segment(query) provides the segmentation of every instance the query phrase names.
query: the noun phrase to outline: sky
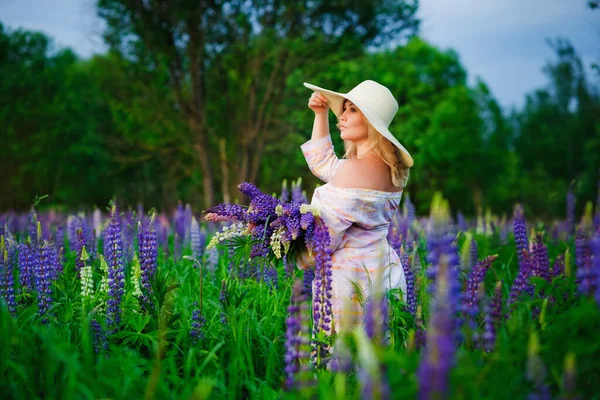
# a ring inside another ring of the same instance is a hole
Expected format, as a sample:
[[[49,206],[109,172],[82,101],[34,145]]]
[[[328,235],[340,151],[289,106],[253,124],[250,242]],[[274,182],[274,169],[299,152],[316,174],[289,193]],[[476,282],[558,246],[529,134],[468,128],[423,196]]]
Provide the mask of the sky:
[[[600,10],[592,11],[586,7],[587,0],[421,0],[419,15],[422,21],[421,36],[442,50],[452,49],[457,52],[472,84],[478,79],[484,81],[504,108],[521,107],[524,103],[526,94],[547,84],[547,80],[542,71],[543,65],[556,59],[548,43],[546,39],[566,38],[570,40],[587,68],[588,79],[592,79],[590,66],[593,61],[600,61]],[[10,29],[20,28],[41,31],[52,37],[57,45],[71,48],[83,58],[107,51],[101,36],[105,24],[96,14],[95,0],[0,0],[0,22]]]

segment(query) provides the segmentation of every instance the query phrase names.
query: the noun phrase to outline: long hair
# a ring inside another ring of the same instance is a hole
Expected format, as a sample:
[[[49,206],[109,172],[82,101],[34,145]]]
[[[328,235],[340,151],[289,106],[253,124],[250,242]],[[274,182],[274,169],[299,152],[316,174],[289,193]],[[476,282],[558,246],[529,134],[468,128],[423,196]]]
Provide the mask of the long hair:
[[[402,155],[400,149],[393,145],[390,141],[377,131],[361,112],[364,121],[368,127],[368,143],[371,150],[381,158],[386,165],[390,168],[393,185],[399,188],[404,188],[408,182],[410,169],[402,160]],[[352,141],[344,140],[345,153],[344,158],[350,159],[357,157],[357,147]]]

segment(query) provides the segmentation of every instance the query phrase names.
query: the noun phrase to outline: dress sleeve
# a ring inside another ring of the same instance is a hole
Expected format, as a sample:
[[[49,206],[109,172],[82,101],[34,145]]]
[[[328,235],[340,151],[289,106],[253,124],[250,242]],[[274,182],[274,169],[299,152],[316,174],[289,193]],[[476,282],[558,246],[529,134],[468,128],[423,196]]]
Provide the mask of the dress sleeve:
[[[301,145],[302,150],[308,165],[312,173],[318,178],[327,183],[331,181],[340,162],[335,153],[334,150],[330,134],[328,136],[318,139],[308,141]]]

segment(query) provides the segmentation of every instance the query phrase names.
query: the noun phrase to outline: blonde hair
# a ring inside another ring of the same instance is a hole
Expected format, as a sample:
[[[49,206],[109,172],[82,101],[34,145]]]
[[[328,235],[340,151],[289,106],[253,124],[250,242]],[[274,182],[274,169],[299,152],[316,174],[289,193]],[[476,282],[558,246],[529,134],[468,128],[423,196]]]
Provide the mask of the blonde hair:
[[[402,156],[401,151],[386,138],[377,131],[361,112],[364,121],[368,127],[368,143],[371,150],[381,158],[385,164],[389,166],[393,185],[399,188],[404,188],[407,184],[409,177],[410,168],[402,161]],[[352,141],[344,140],[345,153],[344,158],[348,159],[357,157],[357,147]]]

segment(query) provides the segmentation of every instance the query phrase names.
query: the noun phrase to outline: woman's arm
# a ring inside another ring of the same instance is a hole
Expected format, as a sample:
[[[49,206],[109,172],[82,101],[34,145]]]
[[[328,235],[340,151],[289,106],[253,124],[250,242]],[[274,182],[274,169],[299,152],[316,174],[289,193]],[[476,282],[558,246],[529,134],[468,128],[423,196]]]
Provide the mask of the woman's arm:
[[[320,139],[329,135],[330,134],[329,130],[328,115],[329,106],[326,98],[322,95],[317,92],[313,92],[309,99],[308,106],[315,114],[312,133],[311,140],[315,140]]]

